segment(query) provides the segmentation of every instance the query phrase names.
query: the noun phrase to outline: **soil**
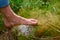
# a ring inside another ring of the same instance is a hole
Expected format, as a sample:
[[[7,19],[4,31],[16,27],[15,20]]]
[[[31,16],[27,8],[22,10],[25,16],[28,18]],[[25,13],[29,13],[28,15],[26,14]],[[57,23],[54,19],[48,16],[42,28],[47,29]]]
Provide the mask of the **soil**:
[[[0,40],[15,40],[13,34],[10,30],[6,30],[8,31],[0,31]]]
[[[10,29],[6,31],[0,31],[0,40],[18,40],[17,37],[14,37],[14,33],[12,33]],[[52,37],[40,38],[31,38],[34,40],[60,40],[60,36],[55,36],[57,37]]]

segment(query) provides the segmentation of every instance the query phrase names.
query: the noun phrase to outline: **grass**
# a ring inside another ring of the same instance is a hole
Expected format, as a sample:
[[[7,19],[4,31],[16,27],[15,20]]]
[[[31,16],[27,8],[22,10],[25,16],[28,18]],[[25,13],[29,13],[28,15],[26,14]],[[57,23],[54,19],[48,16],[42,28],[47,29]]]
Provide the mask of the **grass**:
[[[39,26],[37,26],[37,29],[35,33],[35,36],[40,37],[42,35],[42,36],[57,36],[60,35],[60,23],[59,20],[60,20],[60,15],[59,14],[60,14],[59,10],[60,8],[59,8],[59,5],[60,3],[57,0],[52,0],[51,2],[46,2],[46,4],[43,4],[44,2],[43,1],[40,1],[37,3],[37,5],[33,4],[33,6],[32,6],[32,3],[30,1],[31,5],[30,5],[30,8],[29,5],[27,4],[27,6],[23,8],[19,9],[18,15],[25,17],[25,18],[33,18],[38,20],[38,24]],[[26,2],[26,3],[29,3],[29,2]],[[35,2],[32,2],[35,3]],[[53,2],[53,1],[55,1]],[[39,4],[39,3],[41,3]],[[39,5],[41,5],[39,6]],[[56,33],[54,34],[54,33]],[[41,2],[42,2],[42,3]],[[58,5],[57,5],[58,4]]]
[[[38,26],[36,26],[36,30],[35,30],[35,33],[33,37],[41,37],[41,36],[44,36],[45,37],[45,36],[52,37],[52,36],[59,36],[60,35],[60,22],[59,21],[60,21],[60,0],[50,0],[50,1],[47,1],[47,2],[43,0],[10,0],[10,5],[11,5],[11,7],[17,15],[17,14],[23,17],[25,17],[25,18],[33,18],[38,20]],[[21,40],[24,40],[25,39],[22,35],[19,37]],[[27,37],[27,39],[32,40],[32,37],[31,36]],[[1,27],[1,24],[3,25],[4,23],[3,23],[3,20],[1,20],[1,22],[0,23],[2,23],[0,24]],[[2,18],[0,18],[0,19],[2,19]],[[1,30],[2,28],[0,28]],[[21,38],[24,38],[24,39]],[[1,16],[0,16],[1,17]]]

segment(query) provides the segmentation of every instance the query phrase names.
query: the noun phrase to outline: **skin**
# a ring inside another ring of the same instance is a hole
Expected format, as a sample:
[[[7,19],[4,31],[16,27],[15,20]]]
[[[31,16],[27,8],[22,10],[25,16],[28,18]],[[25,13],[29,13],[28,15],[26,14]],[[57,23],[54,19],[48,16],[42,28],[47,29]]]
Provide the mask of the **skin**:
[[[3,16],[4,20],[5,26],[9,28],[9,27],[21,24],[28,25],[36,25],[38,21],[35,19],[27,19],[23,17],[16,15],[11,8],[10,5],[7,6],[3,8],[0,8],[0,11]]]

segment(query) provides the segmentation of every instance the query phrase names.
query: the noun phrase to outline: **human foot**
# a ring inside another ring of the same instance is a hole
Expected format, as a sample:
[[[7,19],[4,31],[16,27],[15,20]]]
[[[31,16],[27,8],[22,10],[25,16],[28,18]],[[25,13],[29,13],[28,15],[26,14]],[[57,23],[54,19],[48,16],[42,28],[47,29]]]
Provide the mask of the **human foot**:
[[[28,25],[36,25],[37,24],[37,20],[33,19],[28,19],[24,18],[20,19],[22,18],[15,16],[17,17],[10,20],[5,18],[4,17],[4,22],[7,28],[8,27],[13,26],[21,24]]]
[[[37,24],[37,20],[33,19],[27,19],[20,16],[16,15],[10,7],[11,6],[6,6],[8,7],[1,8],[1,11],[2,15],[7,19],[3,20],[5,21],[5,25],[8,26],[12,26],[21,24],[28,25],[36,25]]]
[[[18,16],[13,17],[15,18],[9,19],[7,18],[9,22],[12,26],[21,24],[28,25],[36,25],[37,24],[37,20],[33,19],[28,19],[21,17],[17,15]]]

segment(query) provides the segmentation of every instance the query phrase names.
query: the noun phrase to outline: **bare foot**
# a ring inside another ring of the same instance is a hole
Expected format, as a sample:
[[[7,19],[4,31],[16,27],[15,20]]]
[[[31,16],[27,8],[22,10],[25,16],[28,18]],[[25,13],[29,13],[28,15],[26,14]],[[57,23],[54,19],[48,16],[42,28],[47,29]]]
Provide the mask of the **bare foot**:
[[[4,22],[7,28],[8,27],[18,25],[22,24],[27,25],[36,25],[37,24],[37,20],[33,19],[28,19],[18,16],[16,16],[9,19],[10,18],[4,18]]]
[[[12,25],[12,26],[21,24],[28,25],[36,25],[37,24],[37,20],[33,19],[27,19],[19,16],[15,16],[15,17],[9,20],[8,18],[9,23]]]
[[[37,20],[33,19],[27,19],[20,16],[16,15],[10,7],[11,6],[7,6],[3,8],[1,8],[1,12],[4,17],[4,22],[6,26],[13,26],[22,24],[27,25],[36,25],[37,24]]]

